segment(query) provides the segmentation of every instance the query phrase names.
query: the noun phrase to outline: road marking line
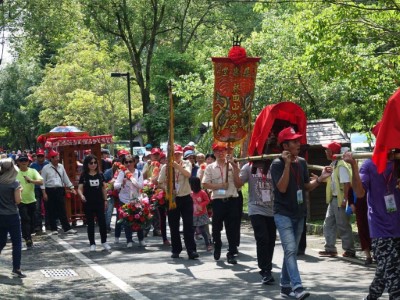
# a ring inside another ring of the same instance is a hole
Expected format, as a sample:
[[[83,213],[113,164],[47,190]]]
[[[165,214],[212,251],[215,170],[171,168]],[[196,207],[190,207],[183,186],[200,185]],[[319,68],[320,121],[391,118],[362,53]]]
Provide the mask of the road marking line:
[[[52,239],[62,246],[69,252],[102,276],[103,277],[120,289],[132,298],[136,300],[151,300],[145,296],[138,291],[116,276],[84,255],[78,250],[62,239],[51,236]]]

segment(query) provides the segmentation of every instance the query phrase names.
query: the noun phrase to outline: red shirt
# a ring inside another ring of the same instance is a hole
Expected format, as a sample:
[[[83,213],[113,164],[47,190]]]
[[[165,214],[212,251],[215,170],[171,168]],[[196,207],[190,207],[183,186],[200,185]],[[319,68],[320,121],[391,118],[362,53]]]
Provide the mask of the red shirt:
[[[200,216],[204,214],[207,214],[207,210],[206,207],[207,205],[210,201],[208,194],[203,190],[201,190],[197,193],[191,192],[191,196],[193,200],[193,215],[196,216]]]

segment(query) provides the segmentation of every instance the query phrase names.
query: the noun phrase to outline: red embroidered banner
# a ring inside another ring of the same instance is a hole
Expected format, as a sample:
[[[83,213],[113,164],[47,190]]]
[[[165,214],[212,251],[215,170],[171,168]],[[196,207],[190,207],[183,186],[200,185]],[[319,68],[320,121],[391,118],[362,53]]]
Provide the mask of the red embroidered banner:
[[[239,63],[228,57],[213,57],[215,82],[214,88],[213,111],[213,133],[215,141],[228,142],[234,145],[240,143],[247,135],[251,129],[251,109],[254,96],[254,92],[258,63],[261,58],[243,58]]]

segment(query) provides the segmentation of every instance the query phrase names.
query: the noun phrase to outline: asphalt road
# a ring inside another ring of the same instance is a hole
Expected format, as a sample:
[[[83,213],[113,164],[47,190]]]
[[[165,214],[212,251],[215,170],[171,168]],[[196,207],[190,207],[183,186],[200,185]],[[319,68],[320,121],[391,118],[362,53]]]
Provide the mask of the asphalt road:
[[[114,244],[113,233],[109,237],[109,242],[112,248],[111,252],[101,251],[98,232],[96,236],[98,245],[96,252],[90,252],[85,226],[77,226],[78,235],[70,236],[62,234],[58,236],[42,235],[34,238],[34,249],[22,251],[22,268],[28,277],[21,279],[11,277],[11,245],[7,244],[0,257],[0,299],[162,299],[282,299],[279,293],[279,273],[283,258],[282,248],[278,240],[275,248],[273,273],[276,281],[273,285],[262,285],[258,272],[255,243],[252,232],[247,223],[243,223],[240,250],[237,266],[227,264],[224,249],[219,262],[214,261],[212,252],[207,252],[203,240],[197,241],[200,258],[196,260],[189,260],[183,252],[180,259],[170,259],[170,248],[163,246],[161,237],[149,237],[145,239],[147,244],[145,248],[138,247],[137,238],[133,248],[127,248],[122,234],[120,244]],[[362,299],[366,294],[374,273],[374,266],[366,267],[361,259],[327,258],[318,258],[317,251],[323,249],[323,236],[308,236],[308,245],[305,256],[300,256],[298,262],[304,287],[312,293],[309,299]],[[386,293],[381,299],[389,299]]]

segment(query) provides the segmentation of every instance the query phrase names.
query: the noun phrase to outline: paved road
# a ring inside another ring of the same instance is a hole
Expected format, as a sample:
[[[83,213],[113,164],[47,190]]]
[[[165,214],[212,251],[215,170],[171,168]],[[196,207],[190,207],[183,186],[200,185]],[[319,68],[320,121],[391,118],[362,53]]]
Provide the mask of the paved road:
[[[139,248],[137,241],[133,248],[126,248],[125,243],[113,244],[113,235],[109,239],[113,251],[107,252],[99,249],[95,252],[89,252],[85,226],[78,227],[78,235],[74,236],[61,235],[57,236],[46,235],[35,237],[35,248],[23,251],[22,267],[28,277],[22,280],[10,277],[11,251],[9,243],[0,256],[0,299],[155,299],[282,299],[279,295],[279,284],[269,285],[261,285],[257,267],[255,243],[250,230],[244,225],[237,265],[228,265],[223,253],[220,261],[215,262],[211,252],[206,251],[203,241],[198,241],[199,260],[188,260],[186,254],[179,259],[170,259],[170,248],[163,246],[159,237],[146,238],[147,248]],[[365,296],[374,273],[374,267],[365,267],[362,261],[357,259],[321,258],[317,256],[317,251],[323,247],[323,238],[319,236],[308,236],[307,255],[299,257],[299,265],[304,285],[312,294],[309,299],[361,299]],[[281,263],[283,258],[282,248],[278,240],[275,250],[273,272],[278,283]],[[53,269],[71,270],[77,276],[55,277],[49,270]],[[51,277],[45,277],[44,272],[50,273]],[[386,294],[380,299],[389,299]]]

